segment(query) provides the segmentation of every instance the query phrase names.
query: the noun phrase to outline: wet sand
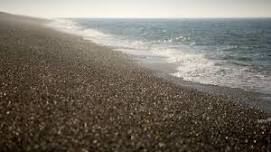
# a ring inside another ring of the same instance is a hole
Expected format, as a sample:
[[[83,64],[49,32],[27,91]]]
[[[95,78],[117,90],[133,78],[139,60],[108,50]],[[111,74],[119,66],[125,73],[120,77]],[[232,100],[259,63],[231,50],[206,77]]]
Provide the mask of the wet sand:
[[[138,66],[121,53],[112,51],[108,48],[96,45],[79,37],[55,31],[45,26],[46,20],[35,19],[10,15],[0,13],[0,20],[0,151],[133,151],[268,151],[271,147],[271,127],[270,114],[240,104],[226,97],[207,94],[187,87],[183,87],[154,76],[152,72]]]

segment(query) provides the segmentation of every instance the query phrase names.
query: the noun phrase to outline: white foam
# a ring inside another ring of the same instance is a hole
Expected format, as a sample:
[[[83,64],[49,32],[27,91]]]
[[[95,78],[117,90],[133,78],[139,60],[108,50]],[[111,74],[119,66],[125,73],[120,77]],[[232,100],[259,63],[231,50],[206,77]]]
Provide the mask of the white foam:
[[[132,40],[124,39],[126,38],[106,34],[97,30],[88,28],[84,28],[73,21],[68,19],[56,19],[52,21],[52,22],[48,24],[48,26],[63,32],[82,36],[85,40],[90,40],[100,45],[107,46],[111,47],[112,48],[117,51],[119,51],[133,55],[138,56],[148,56],[150,57],[157,56],[151,52],[150,52],[148,47],[146,47],[145,43],[141,41]]]
[[[171,74],[171,75],[182,78],[188,81],[198,82],[204,84],[212,84],[221,86],[225,86],[233,88],[242,88],[246,90],[254,91],[263,93],[270,94],[271,86],[271,76],[252,71],[249,67],[227,64],[226,61],[211,59],[210,60],[204,52],[195,51],[188,46],[182,46],[178,48],[172,48],[165,46],[165,47],[156,48],[152,52],[157,55],[165,57],[166,59],[165,61],[169,63],[173,63],[179,67],[176,68],[177,72]]]
[[[82,35],[82,27],[79,26],[74,22],[70,20],[66,19],[56,19],[54,20],[47,25],[50,27],[56,29],[60,31],[72,34],[81,35]]]

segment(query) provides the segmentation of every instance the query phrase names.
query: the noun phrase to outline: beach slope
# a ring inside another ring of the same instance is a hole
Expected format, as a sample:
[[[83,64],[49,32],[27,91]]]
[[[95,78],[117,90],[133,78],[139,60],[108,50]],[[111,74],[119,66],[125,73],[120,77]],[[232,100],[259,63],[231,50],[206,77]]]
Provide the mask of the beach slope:
[[[59,32],[44,26],[48,21],[44,20],[17,16],[0,13],[0,151],[132,151],[263,151],[270,151],[271,130],[270,115],[259,110],[246,107],[223,97],[210,95],[170,83],[156,77],[149,71],[139,67],[122,54],[101,46],[96,45],[79,37]]]

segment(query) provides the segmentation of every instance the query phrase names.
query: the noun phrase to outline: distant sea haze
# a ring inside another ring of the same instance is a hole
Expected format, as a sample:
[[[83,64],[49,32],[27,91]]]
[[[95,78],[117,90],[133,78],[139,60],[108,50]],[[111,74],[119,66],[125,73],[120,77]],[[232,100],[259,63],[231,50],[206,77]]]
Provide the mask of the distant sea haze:
[[[109,46],[115,50],[121,51],[131,55],[136,58],[168,64],[173,65],[175,69],[168,74],[190,81],[197,82],[204,84],[211,84],[235,88],[241,88],[245,90],[258,92],[271,95],[271,19],[59,19],[52,23],[52,25],[66,31],[81,35],[86,39],[91,40],[101,45]]]

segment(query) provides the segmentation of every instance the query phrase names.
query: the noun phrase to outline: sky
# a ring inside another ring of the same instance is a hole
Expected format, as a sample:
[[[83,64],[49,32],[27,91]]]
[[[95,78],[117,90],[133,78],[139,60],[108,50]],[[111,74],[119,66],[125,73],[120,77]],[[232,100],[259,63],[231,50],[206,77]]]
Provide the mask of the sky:
[[[112,18],[199,18],[203,17],[212,18],[221,18],[244,17],[271,17],[271,0],[0,0],[0,11],[31,16],[48,18],[63,17],[79,17]]]

